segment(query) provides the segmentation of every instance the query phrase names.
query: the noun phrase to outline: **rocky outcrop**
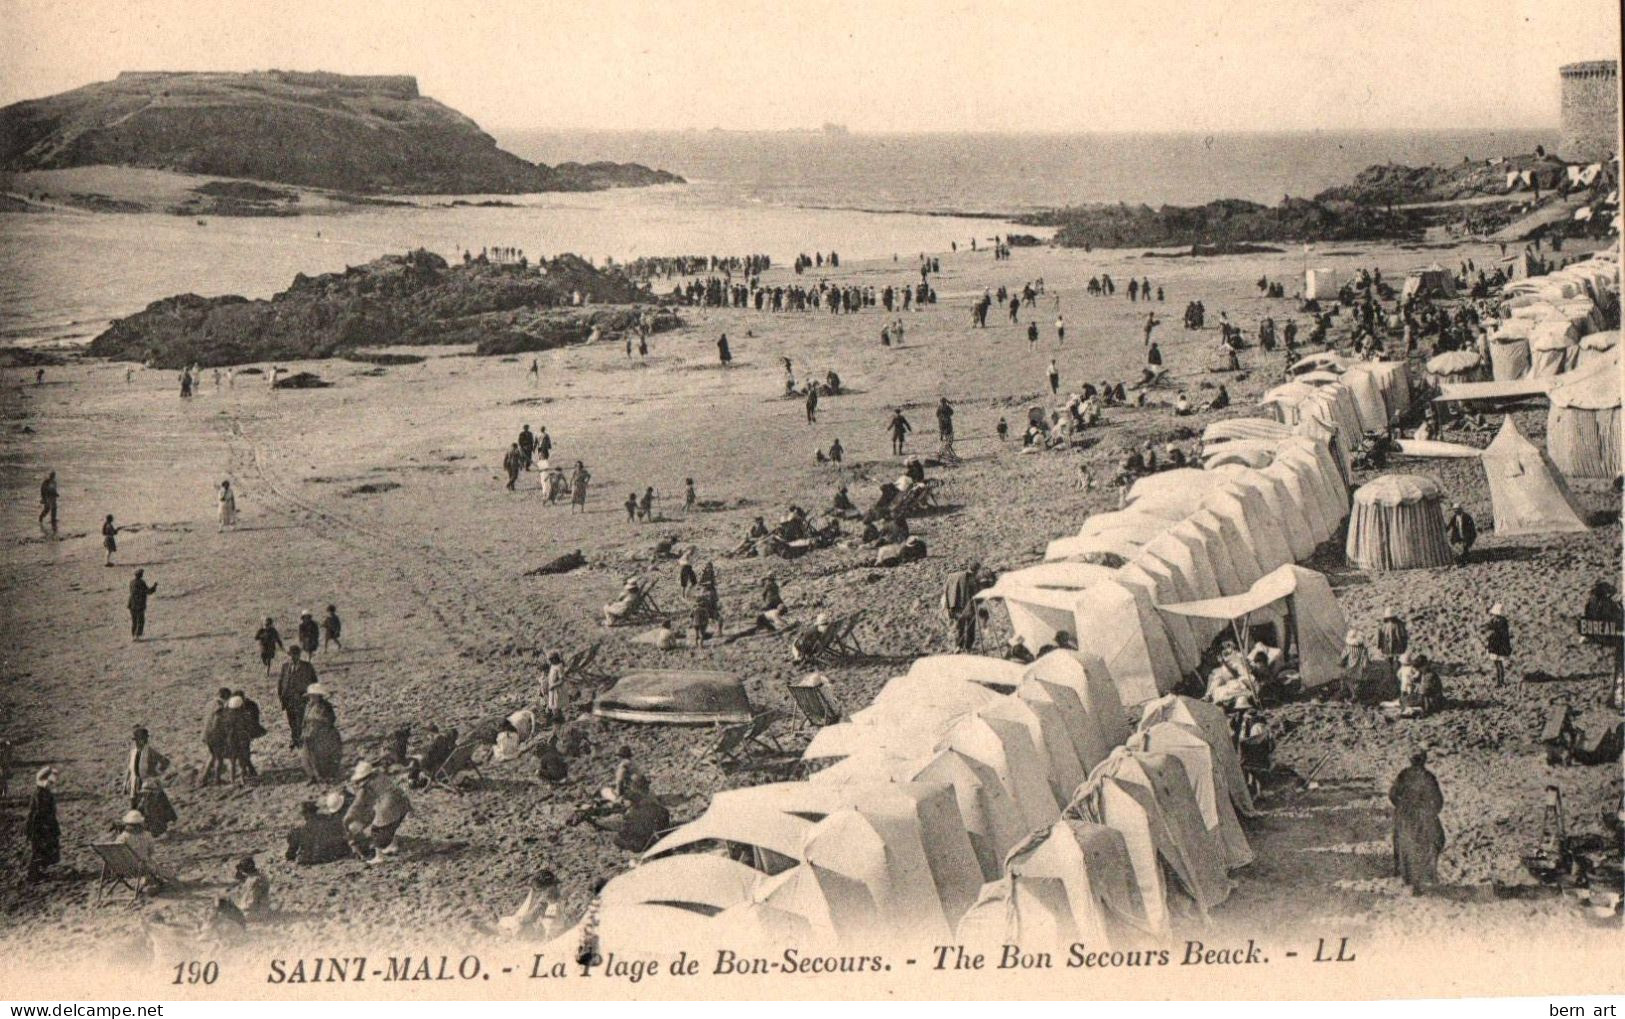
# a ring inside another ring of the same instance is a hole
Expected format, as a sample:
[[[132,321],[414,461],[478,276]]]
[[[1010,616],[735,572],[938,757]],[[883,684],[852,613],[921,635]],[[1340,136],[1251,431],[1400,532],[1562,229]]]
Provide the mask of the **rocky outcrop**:
[[[399,256],[387,256],[341,273],[296,277],[291,287],[265,301],[236,296],[205,298],[190,293],[158,300],[139,313],[115,321],[89,346],[89,354],[168,368],[331,357],[361,348],[409,344],[474,344],[479,353],[507,353],[544,349],[587,339],[596,324],[609,336],[631,327],[646,314],[656,330],[675,327],[677,316],[657,304],[648,290],[617,272],[600,271],[573,254],[531,265],[491,265],[479,260],[453,267],[431,252],[415,251]],[[576,294],[587,303],[575,305]]]
[[[419,93],[413,77],[268,71],[247,73],[125,72],[116,79],[0,109],[0,168],[11,170],[58,169],[91,165],[122,165],[363,193],[444,194],[576,191],[682,182],[678,176],[636,164],[534,164],[499,148],[471,119]]]
[[[1265,242],[1394,239],[1420,237],[1426,224],[1423,216],[1402,210],[1392,211],[1346,202],[1324,202],[1290,198],[1273,207],[1240,200],[1222,200],[1195,207],[1165,206],[1155,209],[1145,205],[1095,205],[1071,207],[1026,217],[1024,222],[1056,227],[1055,242],[1066,247],[1181,247]]]

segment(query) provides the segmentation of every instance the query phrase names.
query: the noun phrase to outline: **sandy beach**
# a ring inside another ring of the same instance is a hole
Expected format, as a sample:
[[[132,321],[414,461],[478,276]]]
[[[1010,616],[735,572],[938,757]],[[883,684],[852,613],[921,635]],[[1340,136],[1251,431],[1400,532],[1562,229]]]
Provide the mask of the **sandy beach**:
[[[203,769],[202,717],[218,686],[244,687],[263,707],[270,735],[255,745],[262,778],[247,787],[170,788],[181,819],[161,853],[203,891],[155,907],[177,921],[202,915],[242,854],[255,853],[285,917],[260,937],[311,951],[346,936],[380,937],[403,928],[469,938],[516,905],[528,874],[552,867],[578,912],[592,882],[629,862],[602,833],[562,821],[611,776],[617,746],[628,744],[679,821],[699,813],[714,790],[767,779],[750,769],[726,774],[705,756],[713,731],[578,720],[594,744],[557,790],[534,785],[531,761],[495,767],[468,793],[415,792],[398,860],[298,868],[282,860],[285,833],[310,795],[251,638],[266,615],[290,635],[300,610],[336,605],[345,621],[345,646],[314,657],[337,711],[347,767],[402,724],[459,726],[538,702],[543,653],[601,645],[598,669],[715,668],[742,675],[753,704],[795,715],[784,685],[798,675],[779,636],[663,653],[596,622],[626,576],[659,576],[658,599],[678,608],[676,564],[653,550],[668,535],[715,561],[728,628],[749,620],[763,576],[777,575],[794,619],[867,609],[859,634],[873,661],[829,674],[842,704],[858,708],[915,657],[952,648],[937,606],[943,575],[973,560],[999,571],[1029,564],[1091,514],[1117,508],[1111,467],[1129,445],[1177,441],[1189,452],[1212,413],[1176,419],[1164,405],[1110,409],[1087,452],[1019,455],[1016,439],[1029,406],[1049,406],[1045,367],[1055,357],[1063,391],[1138,377],[1145,306],[1122,293],[1131,274],[1164,289],[1157,335],[1172,381],[1153,401],[1225,382],[1235,403],[1220,416],[1257,416],[1256,396],[1280,380],[1281,355],[1246,351],[1242,376],[1216,374],[1219,312],[1249,329],[1265,314],[1306,323],[1292,301],[1257,297],[1260,275],[1300,288],[1303,254],[1149,260],[1138,252],[1017,249],[1012,259],[942,252],[937,305],[907,314],[904,346],[881,346],[882,310],[840,316],[684,309],[684,328],[654,337],[646,365],[614,342],[542,353],[539,385],[526,372],[530,358],[480,358],[436,348],[424,364],[382,369],[343,360],[284,365],[323,376],[331,389],[273,392],[255,375],[179,400],[177,374],[92,362],[4,375],[0,445],[3,666],[0,731],[17,745],[3,825],[17,832],[35,767],[60,767],[64,860],[72,878],[24,886],[24,839],[4,838],[0,941],[9,952],[133,958],[145,950],[141,912],[90,906],[97,868],[87,848],[124,809],[120,778],[131,724],[144,724],[181,769]],[[1472,927],[1485,938],[1538,937],[1548,949],[1589,934],[1563,899],[1497,897],[1495,886],[1529,884],[1518,858],[1538,841],[1542,789],[1560,786],[1575,830],[1600,830],[1599,813],[1620,805],[1619,766],[1548,768],[1536,738],[1548,704],[1567,698],[1592,732],[1607,718],[1608,659],[1572,631],[1590,584],[1618,574],[1619,498],[1604,485],[1575,487],[1595,526],[1588,534],[1506,539],[1494,535],[1484,473],[1474,460],[1397,460],[1389,469],[1434,475],[1486,531],[1468,567],[1381,574],[1350,569],[1334,540],[1306,565],[1328,574],[1350,624],[1369,634],[1390,604],[1410,620],[1413,645],[1441,662],[1451,707],[1422,721],[1392,721],[1373,708],[1305,701],[1278,709],[1280,763],[1304,772],[1329,753],[1315,789],[1271,808],[1249,834],[1258,858],[1214,920],[1222,932],[1338,925],[1339,933],[1422,939]],[[943,468],[943,508],[914,525],[930,551],[925,561],[882,570],[866,548],[826,548],[793,561],[725,558],[755,514],[774,520],[789,502],[821,509],[844,481],[860,506],[900,470],[883,427],[899,406],[915,426],[910,451],[935,450],[932,407],[943,394],[956,404],[960,466]],[[1388,785],[1416,746],[1430,744],[1445,797],[1444,895],[1414,899],[1390,873]],[[588,514],[544,504],[534,472],[505,492],[499,461],[522,424],[552,435],[555,463],[585,462],[594,476]],[[1362,244],[1314,256],[1338,268],[1379,267],[1387,278],[1432,261],[1494,263],[1491,244],[1434,251]],[[1518,694],[1495,686],[1475,630],[1490,601],[1507,604],[1519,671],[1555,676]],[[1041,279],[1047,292],[1015,325],[970,328],[970,301],[984,289]],[[799,400],[781,398],[784,356],[802,379],[834,368],[851,392],[823,400],[811,426]],[[857,263],[824,274],[832,283],[901,284],[918,277],[911,256]],[[158,584],[144,641],[130,640],[123,599],[134,567]],[[42,537],[35,523],[38,483],[57,470],[63,513],[60,541]],[[220,533],[212,493],[223,478],[239,490],[240,528]],[[621,502],[652,484],[664,521],[629,524]],[[104,567],[98,526],[108,512],[123,526],[115,568]],[[589,565],[565,576],[530,576],[527,571],[576,549]],[[1102,271],[1120,281],[1117,297],[1089,298],[1083,284]],[[1203,300],[1210,328],[1182,331],[1180,309]],[[844,466],[815,463],[814,452],[838,437],[848,452]],[[1543,441],[1544,406],[1516,414],[1525,435]],[[694,477],[703,512],[682,518],[683,478]],[[774,733],[793,749],[811,734],[787,720]],[[735,367],[719,368],[714,340],[728,334]],[[1074,486],[1080,458],[1098,481],[1089,495]],[[1056,297],[1068,327],[1064,346],[1055,340]],[[1011,422],[1010,444],[994,436],[1001,415]],[[1025,328],[1036,313],[1041,339],[1030,347]]]

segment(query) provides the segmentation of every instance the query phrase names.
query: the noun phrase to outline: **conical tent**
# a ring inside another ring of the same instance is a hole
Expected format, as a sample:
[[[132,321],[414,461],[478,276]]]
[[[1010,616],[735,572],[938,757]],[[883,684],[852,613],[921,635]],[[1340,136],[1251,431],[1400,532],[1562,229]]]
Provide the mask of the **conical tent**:
[[[1554,464],[1566,477],[1601,478],[1611,479],[1620,475],[1621,416],[1621,389],[1618,357],[1610,357],[1588,365],[1585,370],[1553,385],[1549,393],[1551,403],[1547,423],[1547,450]]]
[[[1504,416],[1502,427],[1496,438],[1483,452],[1481,458],[1489,483],[1496,534],[1513,535],[1562,532],[1583,532],[1588,529],[1562,477],[1545,453],[1521,434],[1511,414]]]
[[[1276,462],[1263,469],[1263,473],[1285,489],[1287,499],[1297,510],[1306,528],[1310,550],[1297,558],[1308,558],[1317,546],[1332,533],[1334,527],[1326,518],[1321,493],[1316,489],[1313,475],[1302,466],[1302,462],[1278,458]]]
[[[1217,835],[1223,848],[1226,867],[1231,870],[1250,865],[1254,857],[1233,806],[1226,773],[1220,761],[1216,760],[1212,749],[1196,728],[1179,723],[1161,722],[1134,734],[1128,745],[1131,749],[1168,754],[1179,759],[1190,781],[1203,822],[1209,831]]]
[[[875,903],[880,926],[901,936],[949,934],[959,914],[950,914],[939,893],[917,821],[904,813],[846,808],[829,815],[810,830],[803,847],[804,861],[863,885]]]
[[[1010,852],[1004,868],[1011,876],[1055,878],[1064,884],[1075,928],[1084,942],[1109,946],[1126,942],[1125,933],[1150,928],[1124,835],[1115,829],[1092,821],[1064,816],[1048,828],[1037,830]]]
[[[1205,545],[1197,531],[1183,521],[1166,534],[1147,546],[1143,554],[1135,561],[1155,564],[1158,569],[1169,571],[1179,582],[1180,589],[1190,592],[1194,598],[1219,597],[1222,593],[1207,556]],[[1207,646],[1217,629],[1200,620],[1186,620],[1199,649]]]
[[[1219,595],[1246,588],[1237,579],[1234,565],[1227,551],[1222,545],[1218,532],[1205,525],[1205,518],[1198,514],[1194,514],[1169,531],[1169,539],[1179,541],[1187,547],[1198,564],[1197,569],[1211,578],[1213,588]]]
[[[1481,380],[1484,376],[1482,359],[1476,351],[1464,350],[1454,350],[1435,355],[1426,362],[1426,370],[1430,382],[1437,386],[1448,383],[1461,383]]]
[[[1081,593],[1113,579],[1117,572],[1102,566],[1062,561],[1042,563],[1003,574],[993,586],[977,594],[978,599],[984,601],[1002,601],[1009,615],[1011,627],[1031,650],[1059,643],[1058,636],[1064,633],[1076,640],[1077,624],[1073,609]]]
[[[984,885],[975,903],[960,921],[955,935],[959,944],[988,953],[1002,952],[1006,946],[1034,950],[1053,951],[1054,946],[1070,944],[1078,939],[1064,882],[1056,878],[1003,876]]]
[[[1044,655],[1028,666],[1026,677],[1070,688],[1078,693],[1086,711],[1098,726],[1109,747],[1119,744],[1133,730],[1134,720],[1127,712],[1109,669],[1100,657],[1078,651],[1060,649]]]
[[[886,820],[896,825],[896,830],[907,834],[924,854],[935,896],[951,922],[956,921],[974,900],[983,880],[959,809],[955,789],[944,783],[874,781],[842,787],[854,809],[874,821]]]
[[[1346,554],[1350,564],[1369,570],[1393,570],[1445,566],[1453,561],[1445,530],[1441,491],[1437,483],[1427,477],[1395,474],[1379,477],[1356,490],[1347,537]]]
[[[1294,559],[1292,552],[1260,493],[1249,487],[1237,484],[1230,484],[1210,494],[1204,501],[1204,508],[1235,523],[1243,542],[1256,559],[1261,571],[1267,571]]]
[[[1404,417],[1410,409],[1411,376],[1409,362],[1402,360],[1392,361],[1363,361],[1358,363],[1357,369],[1368,373],[1378,382],[1390,421]]]
[[[1310,524],[1302,507],[1292,501],[1290,494],[1276,476],[1262,470],[1233,466],[1215,469],[1234,484],[1255,490],[1263,501],[1266,518],[1275,524],[1274,530],[1284,541],[1288,562],[1311,556],[1316,544]]]

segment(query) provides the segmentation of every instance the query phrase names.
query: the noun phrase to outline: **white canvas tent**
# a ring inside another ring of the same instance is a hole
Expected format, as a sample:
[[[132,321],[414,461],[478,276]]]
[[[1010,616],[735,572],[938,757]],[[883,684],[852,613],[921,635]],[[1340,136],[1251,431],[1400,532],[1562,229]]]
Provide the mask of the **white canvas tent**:
[[[1579,333],[1572,324],[1561,319],[1545,319],[1537,322],[1531,333],[1529,347],[1531,360],[1529,374],[1537,378],[1555,376],[1568,370],[1578,358]]]
[[[1079,649],[1103,661],[1124,704],[1138,704],[1176,687],[1183,676],[1167,634],[1147,592],[1140,586],[1115,580],[1089,589],[1078,597],[1073,606]]]
[[[995,957],[1009,945],[1028,951],[1053,951],[1053,946],[1070,944],[1079,938],[1068,899],[1065,883],[1058,878],[1003,876],[984,885],[975,903],[960,921],[955,936],[958,944]]]
[[[1567,532],[1585,532],[1588,528],[1561,475],[1546,454],[1519,431],[1512,415],[1506,415],[1497,437],[1482,453],[1481,458],[1488,480],[1493,508],[1495,532],[1499,535],[1514,535]]]
[[[1006,872],[1015,877],[1050,878],[1062,881],[1074,926],[1084,943],[1112,946],[1134,941],[1133,931],[1149,929],[1146,911],[1134,874],[1132,861],[1123,834],[1109,826],[1065,815],[1052,826],[1036,831],[1010,852],[1005,867]]]
[[[699,853],[690,853],[662,857],[618,874],[607,882],[599,893],[604,906],[626,904],[653,904],[715,912],[749,899],[758,881],[765,877],[760,871],[722,855]]]
[[[1223,709],[1212,703],[1181,695],[1168,695],[1144,706],[1135,731],[1145,731],[1160,722],[1170,721],[1189,726],[1202,735],[1214,752],[1215,759],[1226,773],[1226,784],[1230,791],[1233,805],[1240,816],[1251,816],[1255,810],[1232,738],[1228,718]]]
[[[879,913],[872,895],[862,882],[816,865],[803,863],[778,875],[762,879],[752,895],[752,902],[801,918],[810,932],[810,947],[830,949],[868,946],[879,929]]]
[[[1395,474],[1378,477],[1355,491],[1345,551],[1350,564],[1369,570],[1395,570],[1449,565],[1453,560],[1445,531],[1441,488],[1432,479],[1416,475]]]
[[[1028,830],[1048,823],[1055,817],[1060,805],[1048,783],[1045,760],[1024,726],[998,718],[986,718],[977,713],[958,720],[941,740],[937,749],[954,750],[987,767],[996,777],[1000,786],[1018,809]]]
[[[1511,381],[1520,379],[1529,373],[1531,359],[1529,343],[1536,323],[1529,319],[1506,319],[1489,336],[1492,379],[1499,381]]]
[[[1325,300],[1336,300],[1342,283],[1336,270],[1324,267],[1305,270],[1304,299]]]
[[[1132,731],[1134,721],[1127,712],[1108,668],[1102,659],[1084,652],[1060,649],[1039,658],[1028,666],[1025,677],[1070,688],[1078,693],[1086,712],[1099,727],[1108,747],[1117,745]]]
[[[1452,298],[1455,294],[1454,278],[1451,273],[1436,262],[1426,268],[1415,270],[1408,274],[1403,286],[1402,297],[1407,298],[1414,296]]]
[[[1319,686],[1340,677],[1339,661],[1347,622],[1323,574],[1288,563],[1262,578],[1245,594],[1185,603],[1159,606],[1160,612],[1232,623],[1240,637],[1257,617],[1290,620],[1285,638],[1297,649],[1300,676],[1305,686]],[[1246,643],[1238,639],[1238,647]]]
[[[1592,363],[1569,379],[1553,384],[1549,392],[1551,403],[1547,423],[1547,449],[1552,461],[1567,478],[1614,478],[1620,474],[1621,418],[1621,387],[1618,357],[1611,357]]]
[[[1155,753],[1166,753],[1179,759],[1191,783],[1203,821],[1208,830],[1218,836],[1227,868],[1233,870],[1249,865],[1254,857],[1241,826],[1233,804],[1225,768],[1199,730],[1186,724],[1173,722],[1159,722],[1136,733],[1127,745],[1132,749]]]

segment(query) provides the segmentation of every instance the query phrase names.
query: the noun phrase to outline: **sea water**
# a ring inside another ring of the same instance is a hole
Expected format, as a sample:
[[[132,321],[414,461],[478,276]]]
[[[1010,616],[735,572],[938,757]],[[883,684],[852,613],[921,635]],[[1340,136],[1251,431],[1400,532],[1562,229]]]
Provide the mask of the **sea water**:
[[[940,212],[1011,214],[1076,202],[1111,201],[1188,204],[1229,196],[1274,203],[1284,194],[1313,194],[1376,162],[1448,162],[1527,150],[1549,140],[1540,133],[1449,132],[1258,135],[847,135],[817,132],[514,133],[498,138],[505,147],[535,161],[632,160],[682,173],[689,184],[582,194],[463,197],[512,203],[512,207],[446,207],[450,196],[417,199],[408,207],[365,206],[340,215],[275,218],[204,217],[69,212],[0,214],[0,344],[81,341],[159,298],[185,293],[263,298],[287,287],[295,275],[335,271],[420,246],[454,260],[464,251],[502,245],[522,249],[532,258],[573,252],[601,262],[651,255],[764,253],[783,264],[800,252],[837,251],[847,260],[896,259],[909,275],[920,252],[939,252],[1014,230],[1046,234],[999,219],[957,217]]]

